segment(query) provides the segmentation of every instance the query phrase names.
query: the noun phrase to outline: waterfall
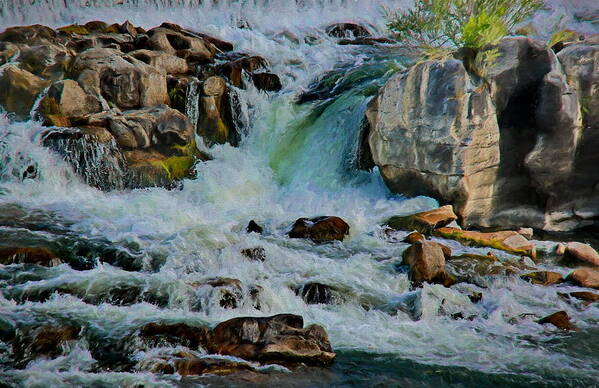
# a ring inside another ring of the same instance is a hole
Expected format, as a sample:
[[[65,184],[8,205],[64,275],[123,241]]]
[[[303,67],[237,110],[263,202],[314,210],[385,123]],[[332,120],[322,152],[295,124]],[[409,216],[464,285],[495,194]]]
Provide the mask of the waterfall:
[[[260,383],[303,386],[489,386],[595,386],[599,380],[596,351],[587,346],[597,340],[597,305],[583,306],[555,299],[556,293],[579,290],[569,285],[545,287],[532,285],[516,277],[497,277],[480,284],[428,285],[413,291],[402,261],[407,231],[390,236],[381,225],[390,217],[435,208],[439,203],[428,197],[406,198],[389,192],[376,169],[357,170],[356,160],[367,103],[388,78],[412,62],[411,54],[399,47],[340,45],[323,31],[328,24],[343,21],[363,22],[376,36],[386,33],[382,7],[400,7],[410,2],[402,0],[228,0],[46,0],[42,1],[0,1],[0,29],[17,24],[45,23],[53,27],[93,20],[122,23],[125,19],[149,29],[167,21],[232,42],[236,51],[264,56],[283,85],[282,91],[266,93],[251,87],[231,90],[236,124],[245,135],[238,147],[220,143],[208,149],[212,159],[197,164],[197,174],[175,190],[159,188],[133,189],[124,172],[124,162],[114,141],[89,143],[86,132],[45,128],[37,121],[17,122],[0,114],[0,248],[16,242],[50,248],[60,243],[66,260],[70,256],[84,257],[97,266],[74,269],[67,264],[51,267],[0,264],[0,381],[22,386],[179,386],[183,384],[237,384],[237,380],[207,380],[147,372],[146,364],[189,350],[167,344],[148,349],[139,337],[139,326],[152,322],[182,323],[213,326],[230,318],[290,313],[301,315],[306,323],[325,326],[338,357],[332,368],[261,367]],[[11,328],[35,325],[82,325],[82,339],[70,341],[58,357],[35,359],[22,369],[11,368],[4,362],[13,350],[4,334]],[[288,229],[299,217],[340,216],[351,226],[345,241],[319,245],[307,240],[287,238]],[[572,335],[550,333],[535,321],[553,307],[569,312],[581,330]],[[335,291],[332,304],[307,303],[300,294],[307,284],[323,284]],[[195,78],[187,86],[185,114],[197,126],[200,83]],[[124,371],[101,369],[100,356],[123,356],[126,350],[132,352]],[[489,249],[465,247],[454,241],[446,241],[456,256],[466,252],[486,255]],[[118,259],[108,260],[104,251],[85,248],[99,239]],[[250,261],[241,251],[260,248],[265,260]],[[264,235],[244,231],[250,219],[265,229]],[[545,260],[537,266],[567,275],[567,270]],[[54,233],[49,227],[59,215],[64,234]],[[502,260],[519,260],[501,251],[490,250]],[[467,297],[473,291],[485,294],[477,304]],[[214,279],[228,279],[223,287],[213,287]],[[455,319],[459,314],[473,319]]]

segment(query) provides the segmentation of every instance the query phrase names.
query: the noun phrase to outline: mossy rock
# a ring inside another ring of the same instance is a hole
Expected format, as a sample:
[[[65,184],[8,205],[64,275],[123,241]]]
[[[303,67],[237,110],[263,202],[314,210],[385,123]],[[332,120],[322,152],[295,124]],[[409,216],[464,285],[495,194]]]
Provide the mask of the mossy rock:
[[[84,26],[76,24],[71,24],[73,25],[64,26],[57,29],[57,30],[65,33],[72,34],[86,35],[90,34],[90,31]]]
[[[439,237],[447,239],[455,240],[466,246],[481,247],[486,247],[501,250],[511,254],[528,256],[536,260],[536,251],[535,246],[524,237],[515,231],[505,231],[491,232],[487,233],[474,231],[468,231],[456,228],[444,227],[434,230],[433,235]]]

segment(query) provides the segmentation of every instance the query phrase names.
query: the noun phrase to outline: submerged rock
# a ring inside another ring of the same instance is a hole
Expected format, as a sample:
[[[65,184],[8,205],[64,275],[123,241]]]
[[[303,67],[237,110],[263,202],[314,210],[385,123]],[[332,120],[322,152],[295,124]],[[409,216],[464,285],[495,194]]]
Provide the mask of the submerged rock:
[[[532,243],[518,233],[513,231],[502,231],[485,233],[474,231],[467,231],[455,228],[448,227],[444,227],[434,230],[433,235],[444,238],[455,240],[466,246],[484,247],[488,247],[502,250],[515,255],[526,255],[536,260],[536,249],[533,243]]]
[[[570,292],[569,294],[563,293],[558,293],[558,295],[565,298],[569,298],[571,297],[585,302],[586,305],[591,304],[599,301],[599,295],[591,292],[585,291],[580,291],[576,292]]]
[[[577,242],[569,242],[566,246],[563,259],[566,261],[582,265],[587,265],[595,267],[599,267],[599,253],[594,249],[590,245]]]
[[[62,261],[58,255],[47,248],[35,247],[14,247],[4,248],[0,247],[0,264],[6,265],[15,264],[32,264],[50,267],[62,264]]]
[[[251,219],[246,228],[247,233],[255,233],[262,234],[263,232],[263,227],[258,224],[253,220],[252,221]]]
[[[289,314],[281,314],[276,316],[258,318],[250,317],[235,318],[218,324],[213,330],[210,336],[209,350],[218,354],[229,355],[262,362],[291,363],[301,362],[311,364],[326,365],[331,363],[335,357],[325,329],[318,325],[313,325],[303,328],[303,317]]]
[[[241,253],[243,256],[251,260],[256,261],[265,261],[266,257],[266,253],[264,248],[260,247],[256,247],[252,248],[247,248],[242,250]]]
[[[367,28],[357,23],[346,22],[344,23],[339,23],[333,24],[327,27],[325,31],[329,36],[339,38],[364,37],[368,37],[372,35]]]
[[[385,222],[386,225],[396,230],[415,230],[424,234],[429,234],[436,229],[447,225],[458,219],[453,210],[453,208],[450,204],[439,208],[406,216],[396,216],[392,217]]]
[[[307,218],[299,218],[293,225],[291,231],[287,232],[290,238],[299,238],[310,239],[317,243],[321,243],[336,240],[342,241],[349,232],[349,226],[345,221],[338,217],[334,216],[323,216],[309,219]]]
[[[20,365],[24,366],[31,360],[40,357],[55,358],[63,354],[63,346],[69,342],[79,339],[81,328],[76,326],[64,326],[60,327],[52,326],[42,326],[34,328],[29,328],[18,331],[13,343],[13,356],[15,361]]]
[[[571,273],[566,277],[566,281],[569,281],[579,286],[584,287],[599,289],[599,269],[583,268],[578,268]]]
[[[536,272],[532,272],[521,276],[521,278],[533,284],[549,286],[550,285],[558,284],[563,282],[564,280],[561,274],[556,272],[548,271],[538,271]]]
[[[446,261],[446,266],[447,272],[461,281],[477,284],[479,279],[489,276],[509,276],[517,273],[520,269],[510,264],[502,263],[497,257],[490,255],[464,254],[452,257]]]
[[[145,343],[153,347],[162,346],[184,346],[195,350],[207,347],[209,329],[204,326],[193,326],[183,323],[170,324],[154,322],[145,325],[139,329],[139,336],[143,339]]]
[[[213,358],[203,357],[201,358],[187,358],[179,359],[174,361],[175,368],[178,374],[182,376],[199,375],[209,374],[216,375],[226,375],[240,371],[255,371],[255,368],[245,362],[234,361],[229,359],[219,358]]]
[[[329,304],[333,303],[335,297],[333,288],[327,285],[319,283],[307,283],[296,288],[296,293],[300,295],[304,301],[308,304]]]
[[[559,311],[557,312],[542,318],[537,322],[540,324],[546,324],[548,323],[562,330],[569,331],[576,330],[576,327],[570,322],[570,318],[565,311]]]

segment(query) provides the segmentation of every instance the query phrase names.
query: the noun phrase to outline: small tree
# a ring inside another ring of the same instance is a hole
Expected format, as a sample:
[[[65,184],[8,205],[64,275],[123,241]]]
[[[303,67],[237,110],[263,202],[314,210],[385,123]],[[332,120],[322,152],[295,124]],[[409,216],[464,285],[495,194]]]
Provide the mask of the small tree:
[[[517,24],[529,18],[532,14],[543,6],[543,0],[416,0],[413,8],[408,10],[388,11],[387,16],[389,29],[395,32],[400,40],[408,44],[422,47],[453,48],[468,47],[474,49],[479,49],[487,45],[496,43],[514,29]]]

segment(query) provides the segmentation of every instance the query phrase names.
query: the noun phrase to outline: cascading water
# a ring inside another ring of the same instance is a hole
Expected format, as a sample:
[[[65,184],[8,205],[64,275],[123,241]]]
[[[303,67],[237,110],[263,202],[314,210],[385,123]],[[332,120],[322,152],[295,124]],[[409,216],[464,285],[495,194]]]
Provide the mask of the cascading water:
[[[372,48],[339,45],[323,33],[323,26],[342,20],[357,20],[383,33],[382,6],[397,8],[405,1],[304,0],[290,6],[287,1],[114,0],[66,1],[46,0],[40,3],[11,1],[0,4],[0,30],[9,25],[39,23],[55,26],[97,20],[133,23],[147,28],[169,21],[234,42],[236,50],[261,53],[282,78],[283,91],[265,94],[250,86],[236,92],[247,134],[238,148],[220,144],[210,149],[212,160],[198,164],[196,177],[185,181],[181,190],[152,189],[102,192],[84,183],[62,157],[41,145],[44,128],[37,122],[15,123],[2,116],[0,135],[0,239],[52,242],[68,251],[73,245],[96,247],[84,253],[92,261],[75,270],[65,264],[50,268],[0,267],[0,380],[28,387],[65,386],[174,386],[195,383],[144,371],[143,364],[180,348],[138,349],[133,373],[96,371],[96,352],[118,352],[117,344],[132,327],[159,319],[175,322],[214,324],[238,316],[266,316],[281,313],[301,314],[307,323],[319,323],[327,329],[338,358],[330,370],[307,368],[287,375],[283,367],[265,367],[263,372],[277,374],[277,384],[304,386],[445,386],[593,386],[599,384],[599,353],[591,347],[598,334],[599,308],[580,309],[561,301],[558,307],[575,317],[580,332],[566,336],[547,332],[526,314],[542,315],[555,305],[555,287],[536,287],[515,278],[498,278],[482,286],[459,285],[450,289],[432,284],[411,292],[407,276],[399,267],[405,245],[382,238],[381,222],[390,216],[436,207],[434,199],[396,197],[386,189],[377,172],[356,171],[353,167],[364,112],[369,99],[388,77],[410,62],[408,53],[394,47]],[[105,349],[82,340],[57,359],[31,361],[25,370],[3,368],[10,347],[1,338],[4,329],[35,322],[42,324],[83,324],[91,336],[107,344]],[[342,243],[322,245],[286,238],[287,228],[300,216],[339,215],[351,225],[350,237]],[[192,284],[219,277],[238,279],[242,284],[234,291],[241,301],[234,309],[221,305],[222,298],[209,288],[193,288]],[[306,304],[294,290],[310,282],[329,285],[336,291],[335,304]],[[240,250],[263,246],[267,260],[260,262],[245,260]],[[188,88],[188,117],[197,117],[197,87]],[[265,236],[245,233],[245,227],[252,218],[267,229]],[[484,301],[474,305],[466,295],[468,291],[484,291]],[[140,298],[124,301],[117,290],[128,290]],[[451,314],[459,312],[474,319],[453,320]],[[134,267],[122,269],[122,260],[134,262]],[[457,253],[464,249],[457,243],[450,246]],[[509,260],[510,256],[497,250],[496,255]],[[313,96],[299,103],[304,92]],[[33,165],[36,174],[23,174]]]

